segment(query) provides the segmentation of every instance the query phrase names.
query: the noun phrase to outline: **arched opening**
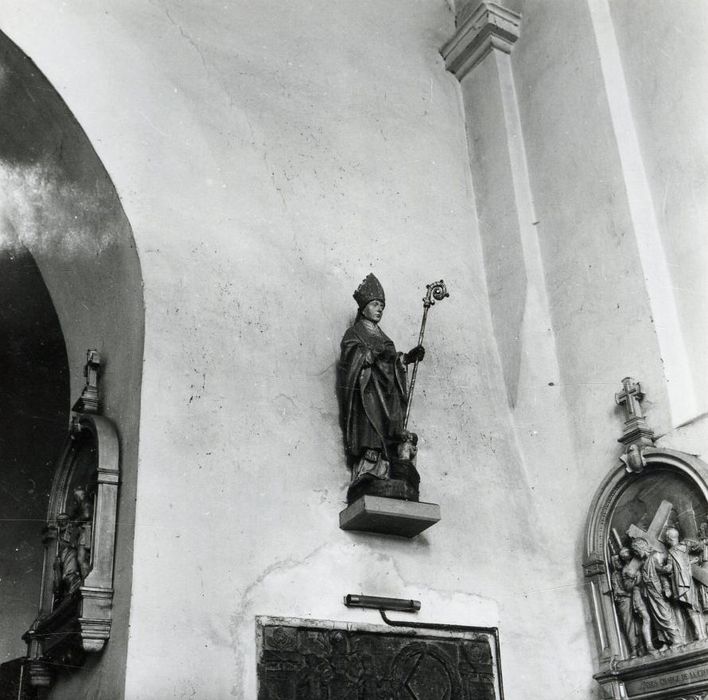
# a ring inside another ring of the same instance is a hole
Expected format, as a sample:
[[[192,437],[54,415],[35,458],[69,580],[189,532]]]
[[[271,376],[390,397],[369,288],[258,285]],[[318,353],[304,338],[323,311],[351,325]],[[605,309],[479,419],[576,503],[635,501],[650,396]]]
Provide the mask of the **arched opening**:
[[[114,696],[122,694],[129,619],[144,323],[141,271],[132,232],[113,183],[87,137],[60,96],[35,65],[13,42],[0,32],[0,293],[3,297],[0,312],[0,347],[0,393],[6,409],[6,427],[0,430],[0,506],[5,520],[0,537],[0,595],[4,605],[0,629],[0,662],[25,654],[21,638],[37,614],[42,561],[42,531],[46,522],[49,490],[56,461],[66,434],[70,409],[82,390],[87,348],[97,349],[103,359],[101,382],[102,413],[118,428],[121,462],[115,556],[113,612],[116,623],[107,649],[76,674],[57,677],[51,697],[95,697],[108,687]]]
[[[41,574],[42,544],[39,534],[45,519],[55,460],[64,440],[68,422],[69,374],[64,339],[51,298],[32,256],[25,250],[14,252],[0,251],[0,365],[2,372],[0,395],[5,420],[0,424],[0,517],[2,524],[0,531],[0,587],[4,613],[0,617],[0,657],[2,664],[24,654],[24,646],[20,636],[36,613]]]

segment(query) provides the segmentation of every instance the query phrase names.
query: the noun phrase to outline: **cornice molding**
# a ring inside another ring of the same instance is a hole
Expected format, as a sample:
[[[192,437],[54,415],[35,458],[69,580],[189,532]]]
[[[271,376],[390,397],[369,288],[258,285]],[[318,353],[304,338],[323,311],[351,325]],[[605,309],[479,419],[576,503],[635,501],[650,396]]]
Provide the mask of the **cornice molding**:
[[[446,68],[460,80],[495,48],[508,55],[519,36],[521,17],[520,15],[495,3],[483,1],[473,10],[462,12],[455,35],[443,47],[441,52],[446,64]]]

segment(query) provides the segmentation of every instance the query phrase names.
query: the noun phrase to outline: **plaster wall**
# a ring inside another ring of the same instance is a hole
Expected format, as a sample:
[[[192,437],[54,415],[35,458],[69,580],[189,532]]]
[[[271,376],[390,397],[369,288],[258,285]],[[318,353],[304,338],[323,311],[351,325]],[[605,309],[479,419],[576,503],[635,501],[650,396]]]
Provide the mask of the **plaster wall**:
[[[696,414],[708,410],[708,380],[705,369],[708,358],[708,325],[705,321],[705,309],[708,302],[708,238],[705,234],[705,223],[708,218],[708,128],[705,118],[708,107],[708,50],[704,39],[708,31],[708,6],[704,3],[685,3],[678,8],[670,3],[630,2],[611,2],[610,7],[643,159],[661,235],[661,242],[671,276],[681,330],[687,349],[697,403]]]
[[[538,508],[544,505],[553,525],[546,572],[574,591],[568,597],[582,599],[584,582],[578,564],[571,570],[563,563],[580,561],[587,507],[595,487],[618,458],[622,416],[613,401],[623,376],[640,378],[647,395],[644,406],[651,425],[671,443],[687,441],[696,447],[705,436],[692,395],[694,388],[686,371],[690,357],[702,356],[696,340],[708,325],[690,309],[700,300],[694,291],[706,269],[697,232],[651,238],[647,230],[655,221],[640,209],[653,207],[661,181],[664,212],[683,211],[686,194],[701,186],[702,177],[689,187],[690,167],[681,192],[672,200],[663,182],[686,163],[698,172],[704,163],[700,148],[703,121],[688,86],[702,74],[698,47],[676,62],[682,28],[701,27],[701,13],[693,10],[683,17],[669,43],[676,45],[662,55],[649,45],[659,43],[660,29],[670,23],[670,8],[658,9],[648,23],[650,37],[635,43],[636,4],[611,5],[624,22],[618,33],[620,44],[630,55],[629,95],[610,65],[615,41],[613,23],[604,24],[603,3],[529,1],[504,5],[522,14],[521,35],[511,52],[513,86],[505,84],[506,55],[494,50],[462,79],[471,163],[496,342],[502,357],[518,443]],[[592,679],[592,629],[571,604],[559,598],[548,603],[566,611],[565,629],[576,636],[576,679],[587,678],[586,694],[596,694]],[[678,67],[687,70],[666,94],[679,94],[670,107],[653,108],[655,103],[666,104],[660,81],[670,81]],[[665,322],[679,311],[696,327],[690,334]],[[670,122],[673,108],[689,101],[678,133]],[[683,275],[681,253],[695,254],[687,268],[687,284],[673,297]],[[544,290],[534,283],[538,263],[531,253],[538,240]],[[635,131],[653,169],[642,167],[643,150],[633,152]],[[535,449],[539,444],[552,449],[552,459]],[[522,128],[517,132],[511,118],[517,110]],[[554,350],[543,353],[546,331]],[[655,112],[666,113],[660,130]],[[526,180],[529,186],[529,205],[523,191]],[[673,133],[668,141],[661,137],[666,128]],[[689,423],[677,431],[672,428],[684,420]],[[634,113],[624,105],[631,96]],[[644,122],[655,126],[651,136]],[[518,372],[518,385],[509,367]]]
[[[3,9],[2,28],[37,62],[80,121],[115,184],[133,230],[144,276],[146,317],[132,597],[124,695],[129,698],[255,698],[255,614],[267,614],[373,622],[375,613],[345,610],[340,598],[351,591],[422,599],[421,620],[500,626],[507,698],[587,697],[588,677],[577,671],[588,648],[567,521],[533,494],[539,478],[529,476],[512,421],[487,300],[458,84],[443,68],[438,50],[454,31],[452,12],[443,0],[420,2],[179,4],[126,2],[84,6],[9,1]],[[334,388],[339,339],[354,315],[351,291],[371,268],[382,278],[389,297],[383,326],[403,350],[416,341],[424,283],[443,276],[452,295],[432,310],[411,423],[421,435],[422,498],[442,504],[443,521],[413,543],[341,532],[336,525],[347,483]],[[55,688],[54,697],[121,697],[123,687],[106,684],[121,673],[121,659],[107,654],[98,666]],[[548,474],[568,473],[554,484],[554,502],[563,514],[580,504],[560,491],[579,476],[567,462]],[[520,370],[530,416],[532,366]],[[125,634],[129,623],[124,615],[116,618],[116,634]]]
[[[623,417],[613,400],[622,377],[630,375],[640,380],[647,396],[644,406],[650,425],[676,449],[705,452],[705,427],[695,418],[701,407],[682,405],[667,390],[665,329],[657,320],[658,312],[651,299],[652,271],[643,267],[641,248],[645,231],[638,227],[631,197],[646,184],[646,171],[627,168],[624,138],[608,101],[613,96],[602,70],[597,26],[586,3],[563,3],[529,0],[518,8],[523,16],[521,36],[511,56],[539,241],[561,384],[575,452],[562,470],[556,460],[546,462],[548,480],[565,482],[577,511],[567,513],[563,525],[575,545],[564,553],[568,561],[579,562],[587,507],[597,484],[616,461],[621,447],[613,441],[620,435]],[[695,227],[680,234],[666,233],[670,212],[685,211],[684,198],[703,182],[687,187],[692,168],[700,171],[703,121],[682,74],[678,86],[664,92],[658,84],[685,69],[695,78],[695,52],[675,62],[678,51],[659,52],[645,40],[642,46],[635,44],[636,15],[630,28],[629,4],[612,5],[612,10],[624,10],[623,25],[616,28],[626,70],[629,64],[630,129],[637,129],[654,204],[661,194],[661,240],[653,241],[649,256],[667,266],[677,290],[676,306],[684,323],[697,327],[677,337],[688,349],[686,360],[702,356],[696,339],[707,327],[695,310],[701,275],[705,275],[702,238]],[[675,89],[681,93],[677,118],[685,128],[672,130],[666,99]],[[654,41],[669,21],[653,3],[649,24]],[[587,653],[578,657],[578,673],[590,678],[593,668]],[[666,184],[686,162],[686,180],[673,191]],[[534,415],[522,406],[513,413],[517,425],[523,425]],[[590,641],[594,632],[589,626],[576,630]],[[583,581],[580,575],[572,584],[581,597]],[[686,285],[682,257],[695,254],[686,270]],[[657,126],[656,111],[665,115],[661,130]],[[674,426],[688,417],[690,423],[678,431]],[[590,680],[587,693],[597,693]]]

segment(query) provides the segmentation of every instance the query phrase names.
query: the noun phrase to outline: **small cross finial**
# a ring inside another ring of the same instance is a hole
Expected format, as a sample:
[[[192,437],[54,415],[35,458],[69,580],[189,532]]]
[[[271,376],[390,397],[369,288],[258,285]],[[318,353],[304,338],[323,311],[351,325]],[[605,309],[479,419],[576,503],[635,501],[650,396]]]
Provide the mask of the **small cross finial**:
[[[623,435],[619,441],[630,447],[633,443],[639,448],[653,445],[654,437],[653,430],[648,426],[640,405],[645,396],[640,383],[631,377],[624,377],[622,381],[622,390],[614,395],[616,404],[623,407],[625,416]],[[640,472],[643,465],[638,465],[635,460],[641,456],[628,451],[624,456],[628,459],[625,463],[629,471]]]
[[[73,411],[83,413],[99,413],[100,403],[98,383],[100,374],[101,364],[101,357],[99,351],[90,348],[87,352],[87,358],[84,370],[84,375],[86,379],[86,384],[80,397],[73,407]]]
[[[623,388],[621,392],[615,394],[615,400],[617,405],[624,405],[626,420],[630,420],[634,418],[643,418],[640,403],[644,398],[644,394],[641,389],[641,384],[630,377],[625,377],[622,381]]]

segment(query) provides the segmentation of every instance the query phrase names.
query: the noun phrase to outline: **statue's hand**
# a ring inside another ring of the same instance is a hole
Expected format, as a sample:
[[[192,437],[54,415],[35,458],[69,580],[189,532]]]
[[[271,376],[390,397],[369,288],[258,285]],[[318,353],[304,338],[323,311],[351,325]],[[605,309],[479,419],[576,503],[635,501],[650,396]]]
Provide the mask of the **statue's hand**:
[[[425,350],[422,345],[418,345],[409,351],[408,353],[404,354],[403,359],[405,364],[410,364],[417,361],[423,361],[425,354]]]

